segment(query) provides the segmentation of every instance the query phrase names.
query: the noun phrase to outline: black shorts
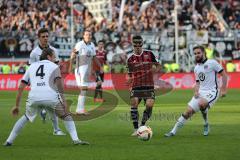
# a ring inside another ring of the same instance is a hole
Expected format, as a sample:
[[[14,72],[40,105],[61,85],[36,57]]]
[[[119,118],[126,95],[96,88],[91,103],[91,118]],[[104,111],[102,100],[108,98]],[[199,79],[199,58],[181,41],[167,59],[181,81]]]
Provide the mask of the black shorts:
[[[104,79],[104,73],[100,73],[99,71],[96,71],[95,75],[96,73],[96,82],[102,81],[103,83]]]
[[[148,99],[155,99],[155,95],[154,88],[153,86],[143,86],[141,87],[136,87],[132,88],[131,92],[130,93],[130,98],[136,97],[139,99],[139,103],[143,98],[145,102]]]

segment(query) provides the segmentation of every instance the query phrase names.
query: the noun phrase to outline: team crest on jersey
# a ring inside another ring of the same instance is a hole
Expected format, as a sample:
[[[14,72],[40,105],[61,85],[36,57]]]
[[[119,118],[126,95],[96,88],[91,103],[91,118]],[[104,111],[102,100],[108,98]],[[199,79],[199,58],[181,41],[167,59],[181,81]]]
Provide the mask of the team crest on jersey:
[[[208,65],[204,65],[204,69],[208,69]]]
[[[200,81],[204,81],[205,79],[205,74],[202,72],[201,71],[198,75],[198,77]]]
[[[149,55],[144,55],[144,61],[147,61],[149,59]]]

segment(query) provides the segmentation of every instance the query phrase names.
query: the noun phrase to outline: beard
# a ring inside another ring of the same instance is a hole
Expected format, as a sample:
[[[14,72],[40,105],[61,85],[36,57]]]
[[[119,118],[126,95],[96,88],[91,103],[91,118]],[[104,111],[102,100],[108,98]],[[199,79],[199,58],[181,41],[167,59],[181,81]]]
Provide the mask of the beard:
[[[202,57],[198,59],[197,58],[195,59],[196,63],[201,63],[203,61],[203,57]]]

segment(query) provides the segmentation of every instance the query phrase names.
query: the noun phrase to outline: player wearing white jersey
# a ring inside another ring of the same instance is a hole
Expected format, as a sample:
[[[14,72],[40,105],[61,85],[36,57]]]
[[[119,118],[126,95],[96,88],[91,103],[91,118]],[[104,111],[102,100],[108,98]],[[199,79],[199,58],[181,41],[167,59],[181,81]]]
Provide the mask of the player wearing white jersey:
[[[227,79],[227,75],[226,73],[220,64],[215,60],[208,60],[206,57],[204,47],[200,46],[196,46],[193,50],[194,50],[195,58],[197,64],[195,67],[194,71],[196,79],[195,93],[191,100],[188,104],[188,108],[186,112],[182,114],[182,115],[177,121],[175,125],[171,131],[169,133],[165,134],[166,137],[170,137],[175,135],[178,129],[182,127],[191,116],[195,113],[199,111],[201,111],[204,121],[204,128],[203,135],[206,136],[208,135],[210,130],[208,120],[208,111],[213,105],[217,100],[219,96],[224,97],[226,94]],[[219,91],[219,89],[217,80],[217,76],[218,72],[222,77],[222,85],[220,89]]]
[[[26,105],[26,110],[25,114],[17,121],[4,145],[7,146],[11,146],[13,142],[22,129],[28,121],[33,122],[38,113],[42,108],[46,109],[51,116],[55,113],[64,120],[64,124],[72,139],[75,144],[89,144],[86,142],[79,140],[76,130],[74,122],[70,114],[67,110],[67,106],[65,98],[63,94],[63,84],[60,71],[58,65],[54,64],[55,58],[54,51],[49,48],[45,49],[40,57],[40,61],[32,64],[26,72],[23,77],[17,93],[16,104],[12,110],[12,115],[17,115],[19,112],[20,103],[23,91],[26,86],[30,83],[30,89],[27,100]]]
[[[34,48],[30,54],[29,64],[33,64],[34,62],[38,62],[40,59],[41,53],[42,55],[42,50],[45,48],[51,48],[54,52],[56,58],[55,63],[58,63],[59,61],[59,57],[57,49],[53,48],[55,47],[50,46],[48,42],[49,38],[49,34],[47,29],[45,28],[41,28],[38,32],[38,38],[39,42],[38,46]],[[58,119],[56,115],[54,115],[52,119],[53,126],[54,130],[53,135],[66,135],[65,133],[60,130],[58,123]],[[43,120],[44,121],[45,121],[46,115],[46,111],[43,109],[40,114]]]
[[[78,98],[78,102],[76,110],[76,114],[85,115],[89,114],[89,113],[85,111],[85,98],[88,88],[89,81],[89,77],[91,73],[92,60],[94,60],[101,69],[100,73],[101,71],[102,73],[102,68],[101,64],[97,58],[96,57],[96,53],[95,46],[92,41],[92,34],[90,30],[85,30],[83,34],[83,40],[77,43],[76,44],[74,49],[72,53],[71,52],[69,71],[70,72],[72,71],[72,67],[73,61],[74,59],[76,62],[75,69],[74,71],[77,84],[81,91],[79,96]]]

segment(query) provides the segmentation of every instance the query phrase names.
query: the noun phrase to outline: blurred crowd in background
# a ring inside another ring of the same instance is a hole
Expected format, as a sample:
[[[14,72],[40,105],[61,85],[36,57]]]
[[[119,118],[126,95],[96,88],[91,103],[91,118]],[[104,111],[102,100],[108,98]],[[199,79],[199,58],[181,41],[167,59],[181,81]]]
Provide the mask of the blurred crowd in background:
[[[69,23],[71,12],[71,3],[65,0],[4,0],[0,2],[0,28],[1,32],[5,31],[12,32],[21,32],[26,31],[35,34],[37,29],[44,27],[49,28],[50,30],[59,34],[66,34],[70,29]],[[123,23],[122,27],[124,31],[132,32],[135,31],[148,31],[157,32],[162,29],[167,28],[169,24],[174,23],[173,18],[174,0],[155,0],[149,5],[145,11],[141,12],[140,9],[140,0],[127,0],[124,10]],[[193,24],[193,28],[197,29],[214,30],[223,30],[223,26],[215,15],[216,14],[205,5],[205,0],[196,0],[195,9],[193,10],[192,0],[179,0],[179,6],[178,10],[180,25],[187,24]],[[79,1],[80,6],[75,12],[74,23],[77,24],[77,30],[80,31],[84,28],[92,28],[93,31],[116,31],[118,26],[118,22],[121,3],[121,0],[112,0],[112,20],[110,21],[103,18],[101,22],[96,21],[90,11]],[[228,1],[216,1],[215,4],[217,8],[222,14],[225,20],[232,29],[240,29],[240,2],[236,0],[232,0]]]
[[[156,33],[162,33],[170,28],[174,28],[174,0],[154,0],[145,10],[141,10],[142,0],[126,0],[121,28],[119,31],[119,16],[121,4],[121,0],[111,0],[111,20],[110,20],[103,16],[100,21],[97,20],[88,8],[82,1],[73,0],[74,8],[73,12],[74,32],[74,37],[77,39],[82,37],[83,30],[86,28],[90,28],[94,34],[94,40],[95,42],[103,38],[108,45],[106,49],[114,47],[116,52],[112,51],[108,52],[108,58],[109,64],[114,63],[111,58],[117,53],[121,52],[125,46],[127,49],[131,38],[131,33],[139,33],[148,32],[154,35],[159,35]],[[36,34],[39,28],[48,28],[51,32],[60,37],[69,36],[71,32],[71,0],[2,0],[0,3],[0,45],[1,47],[1,41],[6,37],[20,37],[18,42],[14,39],[9,39],[2,42],[12,44],[13,48],[9,44],[7,49],[11,51],[6,54],[4,53],[3,57],[10,57],[15,55],[14,50],[14,44],[19,43],[25,44],[19,50],[21,51],[25,49],[28,55],[35,44],[36,46],[36,41],[31,42],[29,36],[36,40]],[[236,0],[231,0],[227,1],[221,0],[214,0],[210,1],[206,0],[196,0],[194,9],[193,7],[192,0],[178,0],[178,12],[179,28],[185,28],[189,27],[194,30],[199,30],[212,31],[216,32],[220,35],[226,33],[226,26],[224,22],[228,25],[229,29],[236,30],[240,30],[240,1]],[[115,56],[117,62],[122,61],[123,63],[126,57],[119,54],[119,56]],[[209,7],[209,2],[213,2],[216,7],[217,11]],[[155,44],[157,52],[159,52],[160,48],[157,43],[165,40],[158,40]],[[116,44],[122,44],[119,46],[109,45],[112,41]],[[239,44],[235,44],[236,48],[240,50],[240,40]],[[224,21],[220,20],[218,13],[223,17]],[[115,69],[123,72],[123,67]],[[147,49],[152,49],[151,47]]]

